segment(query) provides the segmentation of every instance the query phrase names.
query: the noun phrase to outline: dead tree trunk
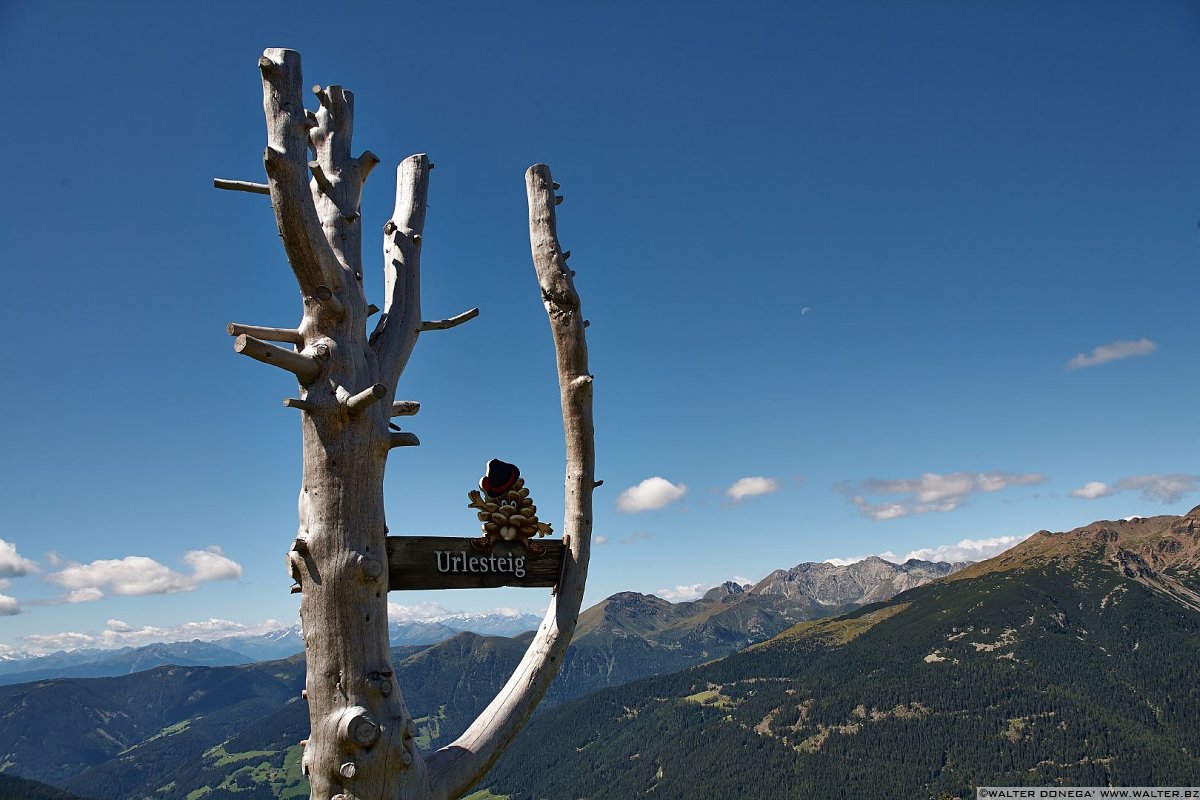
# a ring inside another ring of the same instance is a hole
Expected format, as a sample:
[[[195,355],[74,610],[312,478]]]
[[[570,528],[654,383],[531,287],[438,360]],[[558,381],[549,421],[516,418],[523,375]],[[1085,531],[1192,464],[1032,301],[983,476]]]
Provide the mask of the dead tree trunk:
[[[369,338],[365,328],[374,308],[367,303],[362,280],[360,199],[363,180],[380,159],[368,152],[352,157],[353,95],[339,86],[313,87],[320,104],[316,113],[304,109],[299,53],[269,48],[260,59],[267,127],[266,184],[218,180],[217,187],[270,194],[286,255],[298,282],[303,304],[301,323],[293,329],[230,324],[237,352],[295,374],[301,395],[283,402],[301,413],[304,460],[297,535],[287,555],[288,569],[302,595],[301,615],[307,660],[306,691],[312,724],[301,765],[316,800],[398,800],[458,797],[481,778],[529,716],[554,676],[573,632],[583,592],[589,555],[594,464],[591,419],[591,385],[578,298],[554,231],[555,196],[547,167],[535,166],[528,172],[531,236],[536,270],[551,322],[558,358],[568,456],[566,534],[571,537],[563,579],[525,659],[499,696],[459,740],[423,760],[416,751],[413,722],[395,683],[389,648],[386,611],[387,577],[383,477],[390,449],[420,444],[415,435],[389,429],[389,418],[414,414],[418,404],[394,399],[397,382],[421,331],[454,327],[478,314],[477,308],[445,321],[422,321],[419,291],[421,244],[431,163],[420,153],[399,164],[395,210],[384,228],[384,311]]]

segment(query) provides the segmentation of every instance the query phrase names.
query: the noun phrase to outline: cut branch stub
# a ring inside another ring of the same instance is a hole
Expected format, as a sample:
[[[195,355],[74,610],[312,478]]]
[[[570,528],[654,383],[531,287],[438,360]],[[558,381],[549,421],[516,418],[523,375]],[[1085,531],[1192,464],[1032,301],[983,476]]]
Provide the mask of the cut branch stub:
[[[416,401],[395,401],[392,403],[390,417],[405,416],[411,416],[417,414],[420,409],[420,403]]]
[[[388,443],[389,449],[398,447],[415,446],[420,446],[420,440],[416,435],[409,432],[393,432],[389,434],[389,441]]]
[[[237,336],[234,346],[234,351],[264,363],[279,367],[295,374],[302,385],[312,383],[320,373],[321,367],[320,362],[314,357],[269,344],[246,334]]]
[[[317,287],[314,293],[315,298],[326,312],[335,320],[339,320],[345,316],[345,307],[342,303],[327,286],[322,285]]]
[[[266,184],[244,181],[215,178],[213,182],[215,188],[226,190],[239,191],[266,195],[270,195],[270,187]]]
[[[387,392],[386,387],[380,383],[372,386],[346,399],[344,404],[351,415],[356,415],[360,413],[365,409],[381,399]]]
[[[294,344],[303,344],[303,337],[297,329],[291,329],[246,325],[231,322],[227,327],[228,335],[235,336],[246,334],[265,341],[279,341]]]
[[[351,707],[344,711],[338,727],[339,735],[350,745],[361,747],[368,747],[376,742],[380,735],[380,727],[368,717],[366,709],[359,707]]]

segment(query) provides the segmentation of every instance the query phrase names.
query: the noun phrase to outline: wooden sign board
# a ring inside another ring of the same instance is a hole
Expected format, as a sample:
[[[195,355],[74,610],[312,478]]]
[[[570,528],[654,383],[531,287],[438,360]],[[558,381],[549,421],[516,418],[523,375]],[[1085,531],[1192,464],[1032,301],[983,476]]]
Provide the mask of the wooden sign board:
[[[563,540],[540,540],[535,543],[545,551],[537,557],[520,541],[496,541],[489,552],[481,552],[472,545],[480,540],[473,538],[416,536],[412,537],[387,537],[386,542],[389,577],[389,591],[402,590],[492,588],[509,586],[531,588],[557,586],[562,569],[565,549]]]

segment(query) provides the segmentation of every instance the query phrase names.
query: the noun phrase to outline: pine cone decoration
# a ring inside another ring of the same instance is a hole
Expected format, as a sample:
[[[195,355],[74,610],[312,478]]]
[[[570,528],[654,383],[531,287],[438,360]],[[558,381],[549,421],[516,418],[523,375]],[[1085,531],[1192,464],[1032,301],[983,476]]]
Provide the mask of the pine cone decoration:
[[[540,555],[545,549],[530,541],[535,537],[543,537],[552,534],[551,525],[537,520],[536,509],[517,467],[497,460],[488,461],[487,472],[480,482],[481,491],[475,490],[468,493],[470,507],[478,510],[478,518],[482,523],[483,537],[472,543],[478,551],[490,551],[497,540],[512,541],[521,540],[532,555]]]

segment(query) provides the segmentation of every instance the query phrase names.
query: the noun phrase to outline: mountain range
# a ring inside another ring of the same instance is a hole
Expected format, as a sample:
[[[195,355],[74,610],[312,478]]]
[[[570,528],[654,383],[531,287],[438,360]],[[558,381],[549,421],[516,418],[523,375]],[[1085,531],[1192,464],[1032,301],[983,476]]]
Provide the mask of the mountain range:
[[[772,573],[754,585],[726,582],[692,602],[671,603],[651,595],[620,592],[584,612],[561,672],[536,714],[483,783],[482,797],[615,799],[651,794],[657,798],[744,797],[968,798],[977,785],[1190,785],[1200,768],[1200,506],[1185,515],[1098,522],[1063,533],[1039,532],[998,557],[970,565],[865,560],[852,565],[806,564]],[[298,741],[308,734],[303,655],[232,666],[164,666],[122,677],[41,680],[0,689],[0,793],[16,778],[34,779],[95,800],[262,800],[305,796]],[[488,703],[521,658],[533,634],[510,637],[460,633],[442,642],[394,648],[395,677],[418,724],[418,745],[428,751],[456,736]],[[51,788],[21,784],[48,797]]]
[[[1200,506],[1185,515],[1099,522],[1064,533],[1041,532],[995,558],[843,616],[798,623],[767,641],[712,663],[599,691],[535,717],[485,781],[492,792],[519,800],[568,797],[601,800],[649,795],[659,798],[748,797],[968,798],[977,786],[1192,786],[1200,767]]]
[[[227,666],[288,657],[304,650],[299,624],[261,634],[234,636],[209,641],[159,642],[137,647],[102,649],[91,648],[57,652],[41,656],[22,654],[0,661],[0,686],[59,677],[110,677],[135,673],[164,665],[189,666]],[[512,636],[535,629],[541,619],[532,613],[461,613],[440,615],[429,619],[397,620],[388,623],[391,646],[434,644],[466,631],[489,635]]]
[[[308,735],[307,709],[298,696],[304,681],[304,658],[299,656],[236,666],[162,666],[138,674],[95,679],[43,680],[0,689],[0,751],[1,772],[46,782],[92,798],[176,800],[208,786],[207,800],[292,796],[304,790],[298,766],[299,740]],[[920,581],[951,573],[955,565],[918,562],[896,565],[877,560],[846,566],[813,563],[773,574],[753,586],[725,583],[697,601],[673,604],[651,595],[620,593],[584,612],[562,670],[543,703],[545,709],[605,687],[714,659],[789,628],[796,621],[824,615],[879,591],[866,575],[881,576],[891,585],[916,572]],[[461,633],[432,646],[404,646],[393,651],[398,683],[418,721],[418,743],[429,750],[458,735],[494,696],[524,653],[532,633],[513,638]],[[824,576],[809,590],[797,590],[800,575]],[[837,584],[838,592],[826,595],[823,588]]]

